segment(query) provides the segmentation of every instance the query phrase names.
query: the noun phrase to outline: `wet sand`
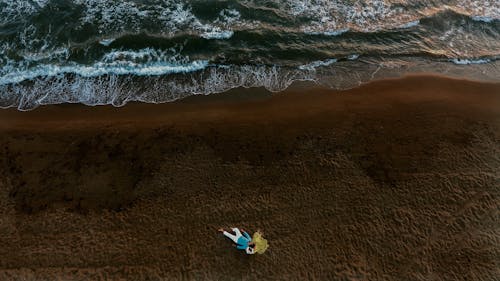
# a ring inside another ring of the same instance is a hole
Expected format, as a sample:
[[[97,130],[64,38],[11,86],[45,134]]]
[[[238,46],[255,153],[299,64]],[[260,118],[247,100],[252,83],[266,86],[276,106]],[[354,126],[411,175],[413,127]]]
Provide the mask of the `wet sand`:
[[[0,280],[493,280],[500,275],[500,84],[490,84],[427,76],[415,76],[402,79],[380,81],[342,92],[313,88],[300,88],[271,96],[258,89],[239,90],[237,97],[229,95],[199,97],[163,105],[133,104],[120,108],[73,105],[48,106],[29,112],[0,109]],[[262,229],[271,247],[264,255],[249,256],[237,251],[215,230],[237,225],[251,231]],[[249,100],[248,96],[258,92],[259,98]]]

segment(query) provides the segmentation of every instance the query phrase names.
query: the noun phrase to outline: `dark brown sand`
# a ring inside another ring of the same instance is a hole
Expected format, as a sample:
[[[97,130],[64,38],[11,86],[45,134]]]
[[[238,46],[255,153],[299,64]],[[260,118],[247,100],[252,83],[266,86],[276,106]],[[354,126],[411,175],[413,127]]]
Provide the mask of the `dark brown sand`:
[[[0,280],[498,280],[500,271],[500,85],[422,76],[375,82],[350,91],[339,92],[317,89],[291,90],[267,99],[261,90],[257,100],[245,101],[222,95],[160,105],[130,104],[123,108],[87,107],[77,105],[49,106],[25,113],[9,110],[0,110]],[[237,251],[215,230],[236,225],[250,230],[263,229],[271,248],[263,255],[248,256]],[[258,90],[241,90],[241,96]]]

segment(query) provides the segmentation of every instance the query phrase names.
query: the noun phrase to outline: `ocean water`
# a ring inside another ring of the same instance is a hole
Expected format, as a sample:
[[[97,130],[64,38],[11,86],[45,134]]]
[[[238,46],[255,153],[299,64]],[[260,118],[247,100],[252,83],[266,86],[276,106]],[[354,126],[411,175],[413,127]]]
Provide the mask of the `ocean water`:
[[[190,95],[220,93],[236,87],[264,87],[272,91],[284,90],[296,81],[308,81],[336,89],[350,88],[374,79],[398,76],[409,73],[429,72],[457,77],[500,82],[500,0],[250,0],[232,1],[198,0],[0,0],[0,107],[16,107],[21,110],[29,110],[45,104],[70,103],[83,103],[89,105],[111,104],[119,107],[131,100],[155,103],[173,101]]]

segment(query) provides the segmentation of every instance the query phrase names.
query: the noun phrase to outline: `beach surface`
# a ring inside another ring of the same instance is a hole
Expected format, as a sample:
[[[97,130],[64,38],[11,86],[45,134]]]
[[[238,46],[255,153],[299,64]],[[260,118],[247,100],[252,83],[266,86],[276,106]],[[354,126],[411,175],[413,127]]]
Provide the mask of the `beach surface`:
[[[0,280],[494,280],[500,273],[500,85],[430,76],[412,76],[398,79],[376,81],[351,90],[337,91],[311,87],[298,87],[273,95],[259,89],[237,89],[229,93],[191,98],[168,104],[129,104],[121,108],[107,106],[53,105],[26,112],[9,109],[0,111]],[[271,245],[264,255],[248,256],[232,247],[230,242],[217,232],[218,227],[242,227],[250,231],[262,230]]]

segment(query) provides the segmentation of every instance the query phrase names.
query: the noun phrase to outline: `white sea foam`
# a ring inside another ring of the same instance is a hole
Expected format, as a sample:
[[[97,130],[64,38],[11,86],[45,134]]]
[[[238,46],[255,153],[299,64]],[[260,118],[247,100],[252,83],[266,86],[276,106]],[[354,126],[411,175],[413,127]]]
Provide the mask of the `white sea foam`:
[[[354,54],[350,55],[346,58],[349,60],[356,60],[358,59],[360,55],[358,54]]]
[[[206,39],[228,39],[232,37],[234,33],[233,31],[229,30],[217,30],[215,29],[201,34],[201,38],[202,37]]]
[[[173,48],[165,51],[156,50],[151,48],[146,48],[139,50],[115,50],[105,54],[100,60],[90,65],[79,64],[74,62],[57,64],[52,63],[48,64],[42,63],[32,67],[28,64],[15,65],[15,64],[7,64],[0,69],[0,85],[19,83],[26,80],[31,80],[38,77],[53,77],[68,74],[74,74],[83,77],[95,77],[105,75],[124,75],[153,76],[164,75],[174,73],[185,73],[200,70],[208,66],[208,61],[204,60],[189,61],[189,58],[180,56]],[[37,57],[28,59],[32,61],[35,60],[41,61],[44,57],[40,58]],[[65,54],[62,50],[61,53]]]
[[[372,32],[389,29],[410,28],[418,25],[421,18],[430,17],[443,11],[450,10],[469,16],[474,19],[488,22],[500,19],[500,0],[464,0],[446,1],[446,5],[440,1],[417,0],[413,1],[407,0],[392,1],[384,0],[364,0],[356,1],[334,0],[269,0],[279,7],[279,12],[309,21],[300,28],[305,32],[319,34],[348,28],[354,31],[365,32]],[[260,0],[246,0],[245,3],[251,3],[252,7],[266,7]]]
[[[223,9],[219,14],[219,16],[218,21],[222,22],[226,24],[230,24],[237,23],[241,20],[241,15],[239,11],[234,9]]]
[[[492,22],[498,19],[490,18],[492,17],[482,16],[472,16],[472,19],[476,21],[480,21],[488,23]]]
[[[451,57],[469,58],[472,57],[490,57],[497,56],[500,49],[500,40],[490,40],[481,32],[470,32],[467,25],[462,25],[459,26],[450,24],[441,35],[434,40],[432,46],[429,46],[427,52],[433,54],[440,55],[444,54]]]
[[[148,76],[153,76],[164,75],[174,73],[183,73],[195,71],[203,69],[208,65],[208,61],[195,61],[186,65],[178,65],[162,62],[143,64],[129,63],[115,63],[107,64],[100,62],[89,66],[73,64],[65,66],[51,65],[53,64],[44,65],[40,65],[33,68],[21,71],[14,71],[0,77],[0,85],[19,83],[26,80],[31,80],[38,77],[55,77],[64,74],[75,74],[82,77],[94,77],[106,75],[125,75]]]
[[[420,21],[421,20],[416,20],[414,21],[413,21],[403,24],[399,26],[398,27],[398,28],[403,29],[414,27],[419,25]]]
[[[479,21],[490,22],[494,20],[500,20],[500,1],[496,0],[458,0],[456,4],[449,8],[456,12],[467,15],[472,17],[473,20]]]
[[[109,75],[93,77],[76,76],[72,77],[61,75],[50,77],[43,76],[35,78],[28,84],[16,84],[0,85],[0,106],[5,107],[15,106],[22,110],[28,110],[44,104],[71,103],[83,103],[89,105],[112,104],[119,107],[130,101],[142,101],[150,103],[167,102],[195,94],[209,94],[223,92],[236,87],[264,87],[271,91],[281,91],[290,86],[294,81],[315,79],[309,72],[290,70],[285,70],[276,66],[256,66],[246,65],[242,66],[226,65],[225,67],[213,66],[198,72],[187,74],[181,77],[169,76],[148,76],[146,81],[139,83],[135,82],[132,76]]]
[[[50,0],[33,0],[29,1],[23,0],[0,0],[0,23],[5,24],[3,23],[13,22],[17,20],[25,20],[29,16],[41,9],[45,7]]]
[[[101,61],[107,63],[111,63],[119,61],[128,62],[146,62],[157,61],[155,62],[168,61],[170,58],[178,56],[176,52],[175,54],[175,49],[170,49],[165,51],[161,50],[157,50],[153,48],[145,48],[138,50],[114,50],[107,53],[102,57]]]
[[[32,62],[55,61],[63,62],[63,61],[67,60],[70,54],[70,50],[68,48],[63,47],[41,51],[35,52],[26,52],[22,53],[22,56],[25,62],[31,63]]]
[[[99,42],[101,45],[105,46],[109,46],[117,39],[113,38],[103,38],[105,39],[101,39]]]
[[[93,24],[99,28],[99,33],[116,32],[127,30],[139,29],[139,21],[148,15],[148,11],[140,9],[140,6],[130,1],[119,1],[97,0],[74,0],[74,3],[85,7],[84,16],[78,20],[82,24]]]
[[[239,23],[241,18],[240,14],[237,10],[231,9],[223,9],[219,14],[218,18],[214,22],[213,24],[207,24],[201,25],[197,27],[198,30],[202,30],[204,31],[200,36],[206,39],[229,39],[234,35],[234,31],[232,29],[234,25]]]
[[[451,59],[452,62],[458,65],[463,65],[480,64],[485,64],[491,62],[491,60],[489,59],[468,59],[454,58],[456,59]]]
[[[83,24],[89,23],[98,27],[100,34],[111,34],[123,32],[139,32],[145,23],[153,21],[159,23],[155,32],[172,36],[178,33],[188,33],[197,34],[207,39],[226,39],[231,37],[233,33],[233,26],[238,25],[241,17],[239,11],[232,9],[224,9],[220,11],[219,16],[214,22],[203,22],[194,15],[190,5],[179,0],[150,1],[148,5],[130,1],[88,0],[72,0],[76,3],[83,5],[85,8],[84,16],[79,21]],[[107,42],[100,41],[104,46]]]
[[[304,31],[306,34],[317,35],[335,36],[338,36],[343,34],[349,31],[349,29],[348,28],[336,30],[328,30],[320,32],[314,31],[308,31],[307,27],[306,29],[305,27]]]
[[[324,35],[333,36],[337,36],[345,33],[349,31],[349,29],[347,28],[343,29],[342,29],[334,31],[324,31],[323,33]]]
[[[308,64],[302,65],[298,67],[299,69],[304,70],[316,70],[316,68],[326,66],[328,66],[337,62],[338,60],[334,58],[332,59],[331,59],[320,61],[314,61]]]
[[[332,31],[351,29],[357,31],[374,31],[386,28],[395,28],[401,25],[401,22],[410,22],[418,20],[421,16],[415,9],[406,9],[398,4],[393,4],[388,1],[380,0],[349,1],[337,0],[318,0],[314,1],[308,0],[274,0],[281,7],[280,10],[295,17],[302,17],[310,19],[308,23],[303,25],[302,28],[305,32],[312,33],[328,33]]]

